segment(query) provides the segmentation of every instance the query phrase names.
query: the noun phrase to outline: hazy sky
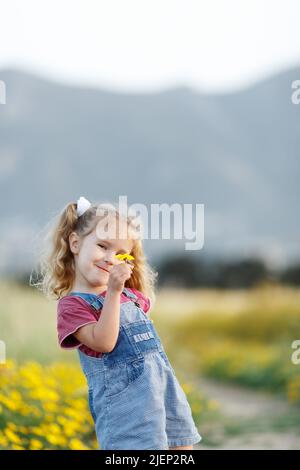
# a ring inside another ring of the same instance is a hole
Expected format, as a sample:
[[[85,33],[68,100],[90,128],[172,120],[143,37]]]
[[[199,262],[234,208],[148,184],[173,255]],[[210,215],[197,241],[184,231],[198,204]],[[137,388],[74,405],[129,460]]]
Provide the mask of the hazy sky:
[[[63,81],[96,85],[106,88],[135,92],[153,90],[178,85],[187,85],[207,91],[222,91],[243,87],[261,78],[291,66],[300,64],[300,0],[294,0],[75,0],[0,0],[0,67],[20,67],[37,72],[45,76]]]

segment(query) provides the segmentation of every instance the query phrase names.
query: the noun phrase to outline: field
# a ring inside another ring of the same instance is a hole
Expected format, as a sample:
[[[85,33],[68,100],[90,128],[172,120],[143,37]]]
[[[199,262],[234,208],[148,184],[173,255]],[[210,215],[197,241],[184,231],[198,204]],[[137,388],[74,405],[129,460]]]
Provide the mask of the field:
[[[180,382],[185,390],[203,441],[198,448],[246,448],[252,440],[254,448],[300,448],[300,370],[300,366],[292,363],[292,342],[300,337],[300,290],[266,285],[249,291],[193,290],[160,290],[151,316]],[[1,303],[1,328],[0,339],[5,342],[7,362],[0,366],[0,449],[96,449],[97,445],[87,403],[85,380],[78,364],[76,351],[65,351],[58,348],[56,334],[56,303],[47,301],[37,290],[2,281],[0,285]]]

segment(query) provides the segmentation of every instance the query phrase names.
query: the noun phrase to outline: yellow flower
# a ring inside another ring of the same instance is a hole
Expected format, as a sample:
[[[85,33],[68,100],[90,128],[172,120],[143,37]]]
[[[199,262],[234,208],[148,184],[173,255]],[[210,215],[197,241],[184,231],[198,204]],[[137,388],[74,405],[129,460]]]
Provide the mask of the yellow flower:
[[[86,450],[87,448],[79,439],[75,439],[75,438],[70,440],[69,446],[71,450]]]
[[[61,429],[60,426],[59,426],[55,423],[51,423],[48,425],[48,429],[53,435],[57,435],[61,433]]]
[[[191,390],[191,386],[187,383],[183,383],[182,386],[183,389],[186,394],[189,394]]]
[[[81,429],[81,425],[75,421],[71,421],[68,423],[69,424],[64,426],[64,434],[69,437],[71,437],[75,436],[77,432]]]
[[[44,431],[42,431],[44,430],[36,426],[35,426],[31,428],[31,432],[36,435],[43,436],[45,435]]]
[[[58,416],[57,418],[57,422],[62,425],[64,425],[68,423],[68,420],[63,416]]]
[[[57,392],[53,390],[41,386],[40,388],[30,391],[29,395],[30,397],[31,398],[43,401],[57,401],[59,400],[59,396]]]
[[[16,411],[18,408],[18,404],[16,403],[12,400],[5,397],[5,398],[2,399],[3,404],[9,409],[13,411]]]
[[[1,447],[3,448],[7,448],[8,444],[8,440],[7,437],[4,436],[3,433],[0,433],[0,449]]]
[[[56,403],[51,402],[47,402],[43,404],[43,407],[45,411],[50,412],[56,412],[58,411],[58,407]]]
[[[7,427],[13,431],[18,431],[18,428],[15,423],[9,422],[7,425]]]
[[[198,414],[201,412],[203,408],[200,403],[193,403],[192,405],[192,409],[193,413]]]
[[[128,261],[136,259],[133,256],[127,253],[124,254],[121,254],[115,255],[119,260],[124,261],[128,260]]]
[[[42,442],[36,439],[32,439],[30,440],[30,444],[29,448],[32,450],[38,450],[42,448],[43,446]]]
[[[5,429],[4,432],[6,436],[9,440],[10,441],[15,444],[21,444],[22,442],[18,435],[16,433],[9,429]]]

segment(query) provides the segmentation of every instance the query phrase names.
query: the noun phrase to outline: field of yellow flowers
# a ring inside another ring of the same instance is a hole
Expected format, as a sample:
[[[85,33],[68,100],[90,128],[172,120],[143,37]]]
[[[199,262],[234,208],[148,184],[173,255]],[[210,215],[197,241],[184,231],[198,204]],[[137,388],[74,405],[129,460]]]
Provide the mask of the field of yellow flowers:
[[[93,430],[92,421],[87,408],[84,380],[76,367],[58,363],[45,367],[35,362],[29,362],[18,367],[14,361],[10,360],[0,366],[0,409],[1,413],[0,426],[0,449],[91,449],[98,448]]]
[[[43,366],[35,362],[29,362],[18,366],[13,360],[9,360],[0,366],[0,449],[29,450],[58,449],[81,450],[93,450],[99,448],[95,434],[92,419],[88,409],[87,394],[85,379],[78,366],[61,363]],[[206,400],[195,388],[192,383],[181,383],[191,405],[195,421],[198,422],[203,415],[214,411],[218,406],[211,400]]]

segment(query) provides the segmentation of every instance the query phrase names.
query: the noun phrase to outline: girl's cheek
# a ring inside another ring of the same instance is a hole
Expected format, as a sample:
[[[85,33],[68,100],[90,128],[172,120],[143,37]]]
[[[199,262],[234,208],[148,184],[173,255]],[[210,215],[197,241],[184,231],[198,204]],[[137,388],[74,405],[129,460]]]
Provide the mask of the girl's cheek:
[[[105,254],[105,250],[102,248],[98,246],[94,249],[94,253],[96,257],[97,256],[103,258]]]

